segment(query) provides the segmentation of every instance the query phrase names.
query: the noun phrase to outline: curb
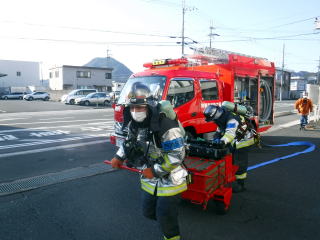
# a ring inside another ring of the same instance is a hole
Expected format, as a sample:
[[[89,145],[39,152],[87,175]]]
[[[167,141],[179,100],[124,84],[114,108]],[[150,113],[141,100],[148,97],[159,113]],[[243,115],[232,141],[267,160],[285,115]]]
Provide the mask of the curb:
[[[276,112],[274,113],[274,117],[278,117],[290,115],[296,114],[296,112],[294,111],[287,111],[285,112]]]

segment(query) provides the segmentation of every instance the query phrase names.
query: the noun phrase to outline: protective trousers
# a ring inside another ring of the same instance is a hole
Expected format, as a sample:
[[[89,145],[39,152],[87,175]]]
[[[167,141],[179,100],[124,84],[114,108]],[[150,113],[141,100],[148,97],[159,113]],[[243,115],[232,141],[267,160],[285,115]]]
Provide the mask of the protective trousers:
[[[234,151],[233,158],[234,165],[238,166],[239,167],[237,172],[236,173],[236,179],[246,179],[247,175],[248,161],[248,153],[252,146],[248,146],[248,147],[241,148]]]
[[[147,218],[154,220],[156,220],[159,224],[163,234],[164,234],[164,239],[169,239],[180,240],[180,234],[178,222],[178,205],[180,201],[180,195],[168,196],[164,197],[160,197],[152,195],[142,190],[142,197],[143,201],[142,205],[143,209],[143,215]]]

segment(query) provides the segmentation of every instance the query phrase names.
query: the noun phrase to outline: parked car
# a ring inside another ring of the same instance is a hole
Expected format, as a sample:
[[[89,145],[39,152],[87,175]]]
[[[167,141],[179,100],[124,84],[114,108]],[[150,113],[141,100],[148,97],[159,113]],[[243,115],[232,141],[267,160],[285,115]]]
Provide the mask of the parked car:
[[[75,99],[78,98],[84,97],[91,93],[94,93],[98,91],[95,89],[76,89],[67,94],[62,96],[60,101],[66,104],[71,104],[71,105],[75,104]]]
[[[32,92],[34,93],[24,95],[23,98],[24,99],[29,101],[36,100],[41,99],[39,100],[47,101],[51,98],[50,97],[49,93],[45,92]]]
[[[3,95],[1,98],[5,100],[12,99],[18,99],[22,100],[24,95],[27,93],[24,92],[14,92],[12,93]]]
[[[102,105],[106,105],[110,104],[110,98],[109,94],[108,94],[104,92],[98,92],[94,93],[91,93],[86,96],[87,97],[76,98],[75,101],[76,104],[85,105],[87,106],[92,105],[98,104]]]

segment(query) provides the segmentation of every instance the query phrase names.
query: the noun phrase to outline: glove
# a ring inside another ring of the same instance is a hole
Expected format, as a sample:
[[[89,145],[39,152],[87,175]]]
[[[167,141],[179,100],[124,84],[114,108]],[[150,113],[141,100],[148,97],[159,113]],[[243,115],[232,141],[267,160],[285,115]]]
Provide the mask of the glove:
[[[119,168],[123,165],[123,161],[122,161],[117,158],[113,158],[111,161],[111,164],[112,168]]]
[[[145,168],[142,172],[143,176],[149,179],[155,178],[154,177],[154,175],[151,168]]]

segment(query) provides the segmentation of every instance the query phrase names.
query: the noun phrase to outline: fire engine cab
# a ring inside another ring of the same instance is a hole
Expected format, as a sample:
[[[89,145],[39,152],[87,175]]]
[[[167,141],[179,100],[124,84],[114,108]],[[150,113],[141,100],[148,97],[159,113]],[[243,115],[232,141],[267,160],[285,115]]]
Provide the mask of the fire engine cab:
[[[221,105],[222,101],[228,101],[244,105],[251,110],[251,114],[250,118],[256,129],[259,132],[265,131],[272,126],[274,119],[274,99],[275,77],[275,68],[274,63],[261,58],[254,57],[227,52],[221,57],[212,56],[207,54],[195,54],[184,58],[159,60],[144,64],[145,70],[141,72],[133,74],[128,80],[121,91],[118,101],[114,106],[115,132],[110,137],[111,143],[118,145],[121,144],[126,135],[126,131],[122,130],[123,114],[123,110],[126,103],[128,103],[128,96],[132,85],[136,82],[141,82],[149,87],[154,97],[159,100],[169,100],[172,104],[176,113],[186,132],[189,137],[204,136],[215,131],[216,127],[214,123],[205,121],[203,113],[206,106],[213,104]]]

